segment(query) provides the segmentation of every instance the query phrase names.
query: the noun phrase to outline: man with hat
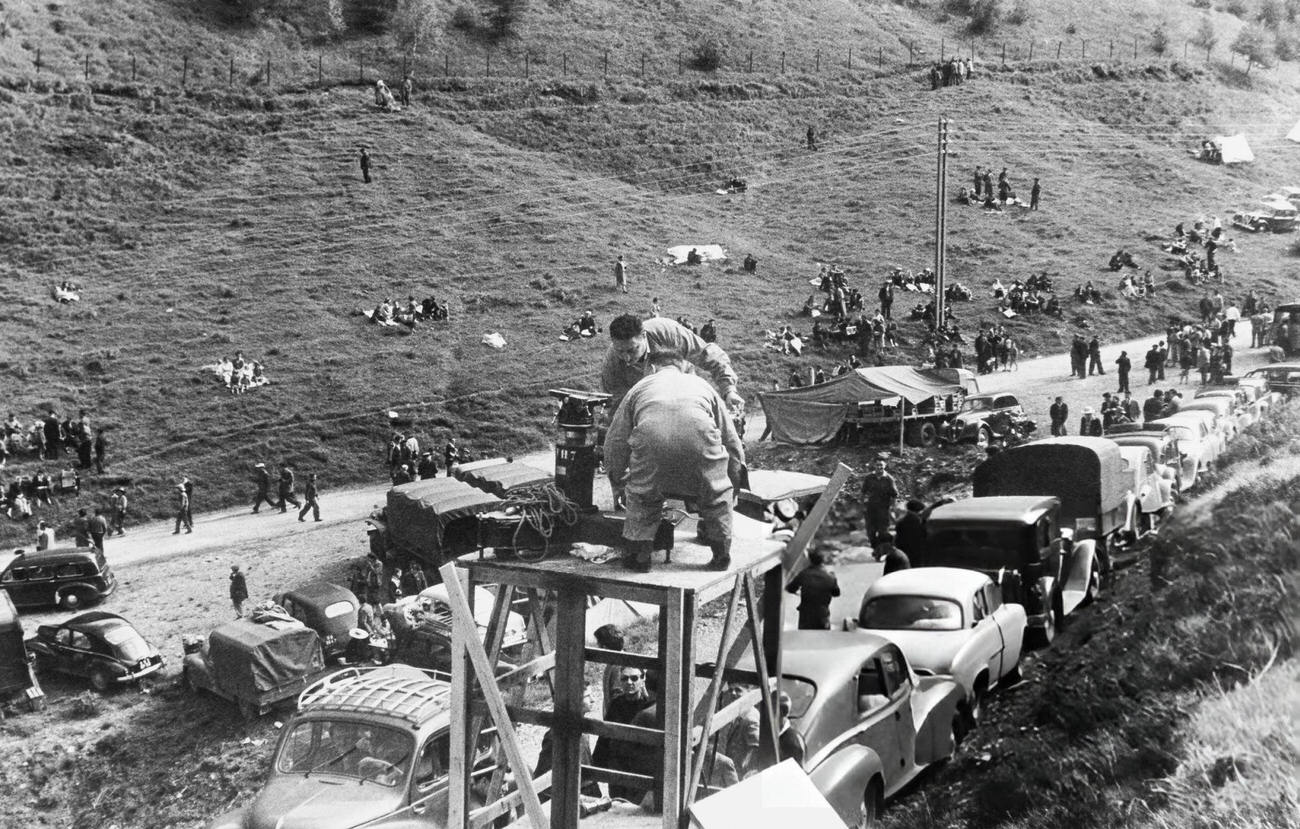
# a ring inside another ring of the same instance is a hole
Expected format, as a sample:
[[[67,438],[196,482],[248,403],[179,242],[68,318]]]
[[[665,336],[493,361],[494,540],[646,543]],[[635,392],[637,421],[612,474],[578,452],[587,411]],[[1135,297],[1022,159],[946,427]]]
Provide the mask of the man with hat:
[[[880,536],[890,532],[892,525],[892,508],[899,495],[895,479],[888,471],[887,465],[888,455],[880,452],[877,456],[874,469],[864,476],[861,489],[861,497],[864,503],[865,519],[865,527],[868,543],[874,545]]]
[[[1080,422],[1080,429],[1079,434],[1085,436],[1101,437],[1103,434],[1103,423],[1096,415],[1095,410],[1091,406],[1085,407],[1083,415]]]
[[[896,546],[909,556],[920,556],[924,554],[926,532],[923,514],[926,506],[921,501],[914,499],[909,499],[905,506],[906,512],[899,518],[894,527],[894,539]]]
[[[417,469],[420,480],[431,480],[437,476],[438,467],[431,451],[426,449],[421,454]]]
[[[49,549],[54,545],[55,537],[55,531],[46,521],[42,520],[38,522],[36,545],[36,550],[39,551]]]
[[[249,596],[245,575],[242,571],[240,565],[236,564],[231,567],[229,592],[236,619],[243,617],[243,605]]]
[[[112,510],[112,515],[110,525],[112,531],[119,536],[124,535],[124,524],[128,502],[125,489],[117,486],[113,491],[110,500],[110,506]]]
[[[184,483],[178,483],[175,489],[174,495],[175,517],[175,526],[173,534],[179,534],[181,526],[185,526],[187,534],[192,532],[192,522],[189,516],[189,498]]]
[[[271,500],[269,496],[270,476],[265,463],[259,462],[254,465],[255,475],[254,481],[257,488],[252,507],[252,513],[258,513],[261,503],[265,502],[269,507],[274,508],[280,506]]]

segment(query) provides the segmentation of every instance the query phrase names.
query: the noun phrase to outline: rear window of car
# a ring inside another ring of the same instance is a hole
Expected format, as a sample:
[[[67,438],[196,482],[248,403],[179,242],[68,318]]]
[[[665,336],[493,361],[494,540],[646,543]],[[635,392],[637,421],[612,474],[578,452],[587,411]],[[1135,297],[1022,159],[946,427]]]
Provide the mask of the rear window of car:
[[[861,627],[874,630],[911,630],[954,631],[962,629],[962,610],[956,602],[943,598],[923,596],[879,596],[868,601],[861,611],[859,622]]]
[[[797,719],[805,715],[816,695],[816,685],[810,681],[802,678],[787,675],[782,677],[780,681],[780,687],[791,697],[791,705],[790,718]]]
[[[120,657],[126,661],[131,662],[151,656],[150,648],[137,631],[125,626],[107,629],[104,634],[105,641],[116,650]]]
[[[324,616],[328,619],[334,619],[344,616],[353,611],[353,604],[345,599],[332,603],[327,606],[324,611]]]

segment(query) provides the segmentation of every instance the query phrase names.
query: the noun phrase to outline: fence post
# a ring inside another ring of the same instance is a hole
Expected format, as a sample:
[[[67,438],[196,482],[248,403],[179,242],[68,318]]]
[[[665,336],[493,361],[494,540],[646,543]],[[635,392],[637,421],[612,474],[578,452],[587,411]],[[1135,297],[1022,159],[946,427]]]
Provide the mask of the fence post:
[[[751,73],[753,72],[753,57],[752,50],[749,50],[747,58],[747,71]]]
[[[820,50],[817,50],[815,56],[815,71],[820,72]]]
[[[1112,39],[1109,44],[1109,48],[1108,59],[1113,60],[1114,48],[1114,43]]]
[[[444,76],[449,78],[450,74],[449,53],[444,54]]]
[[[785,68],[786,54],[783,50],[780,57],[780,72],[784,75]]]
[[[486,76],[490,78],[491,76],[491,51],[485,51],[485,58]]]
[[[603,53],[603,76],[606,80],[608,76],[608,59],[609,51],[607,48]]]
[[[318,53],[318,86],[323,86],[323,55]]]
[[[188,69],[188,64],[189,60],[188,55],[183,55],[183,63],[181,83],[181,88],[184,89],[187,83]],[[88,57],[87,59],[87,69],[88,67]]]
[[[1087,40],[1085,39],[1081,41],[1081,59],[1086,60],[1086,52]]]
[[[942,62],[944,58],[946,50],[946,42],[944,38],[941,38],[941,43],[939,53],[940,61]]]
[[[403,53],[402,74],[403,79],[407,76],[408,72],[408,55]]]
[[[914,59],[914,45],[910,40],[908,45],[909,51],[908,67],[912,66]]]
[[[683,67],[682,54],[679,50],[677,57],[677,67],[679,75],[683,73]]]
[[[132,82],[135,82],[137,78],[137,59],[133,52],[131,56],[132,66]]]
[[[1062,42],[1058,40],[1058,44],[1056,52],[1056,59],[1059,61],[1062,47]]]
[[[1028,61],[1032,62],[1033,58],[1034,42],[1031,40],[1029,44]]]
[[[1136,35],[1133,40],[1134,46],[1134,60],[1136,60],[1138,56],[1138,39]]]
[[[90,57],[88,53],[84,60],[84,75],[86,80],[88,80],[90,76]]]
[[[1006,63],[1006,43],[1003,41],[1001,51],[1001,63],[1004,67]]]
[[[37,46],[36,52],[35,63],[36,69],[39,74],[42,68],[41,52],[41,48]]]
[[[643,80],[645,76],[645,66],[646,58],[644,52],[640,57],[640,76]]]
[[[848,49],[847,63],[847,67],[850,72],[852,71],[852,48],[851,45]]]
[[[878,68],[883,69],[883,47],[878,47]]]
[[[1188,43],[1189,42],[1185,41],[1184,48],[1184,60],[1186,60],[1188,52]]]
[[[271,59],[268,57],[266,61],[265,71],[266,83],[269,91],[272,83],[272,74]]]
[[[358,83],[364,83],[364,53],[359,51],[358,56]]]
[[[562,59],[562,73],[564,77],[567,77],[567,52],[564,52]]]
[[[531,67],[530,66],[530,53],[525,52],[525,79],[530,78]]]

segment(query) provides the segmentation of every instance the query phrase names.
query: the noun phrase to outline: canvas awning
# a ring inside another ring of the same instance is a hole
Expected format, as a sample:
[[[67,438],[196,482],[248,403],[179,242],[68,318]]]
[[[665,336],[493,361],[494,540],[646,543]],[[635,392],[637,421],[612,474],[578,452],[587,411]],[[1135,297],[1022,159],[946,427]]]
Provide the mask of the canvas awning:
[[[554,479],[553,475],[535,467],[523,463],[503,462],[467,471],[457,470],[457,476],[470,485],[498,496],[504,497],[509,491],[551,483]]]
[[[1239,133],[1231,136],[1215,136],[1211,140],[1220,149],[1221,163],[1226,164],[1254,162],[1255,158],[1244,135]]]
[[[1298,121],[1294,127],[1286,134],[1286,139],[1295,142],[1300,143],[1300,121]]]

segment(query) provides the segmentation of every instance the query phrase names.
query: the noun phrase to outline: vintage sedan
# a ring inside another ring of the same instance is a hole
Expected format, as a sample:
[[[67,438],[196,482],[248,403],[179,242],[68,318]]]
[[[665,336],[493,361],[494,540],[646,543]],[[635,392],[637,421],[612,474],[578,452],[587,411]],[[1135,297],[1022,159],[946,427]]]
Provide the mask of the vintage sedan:
[[[1244,377],[1249,380],[1262,379],[1267,385],[1268,391],[1277,392],[1287,397],[1291,397],[1300,394],[1300,363],[1277,363],[1276,364],[1254,369],[1246,373]]]
[[[1120,451],[1131,492],[1135,493],[1138,507],[1138,525],[1135,529],[1136,533],[1143,534],[1156,531],[1172,513],[1175,501],[1174,473],[1170,468],[1156,463],[1148,447],[1132,445],[1126,446],[1121,445]]]
[[[866,826],[879,815],[885,802],[930,765],[948,759],[954,753],[961,716],[957,708],[965,700],[961,687],[950,678],[919,676],[913,672],[899,646],[882,637],[858,632],[801,630],[782,633],[783,673],[780,686],[791,698],[790,720],[804,748],[803,768],[849,827]]]
[[[942,427],[940,437],[947,443],[971,442],[982,448],[988,446],[992,439],[1005,433],[1007,426],[998,424],[1014,423],[1025,420],[1024,409],[1014,394],[1001,392],[969,395],[965,398],[956,417]]]
[[[90,611],[73,617],[59,625],[41,625],[26,647],[34,655],[38,671],[58,672],[87,679],[97,692],[104,693],[117,686],[134,683],[161,670],[165,662],[160,653],[141,636],[127,620],[118,615],[102,611]]]
[[[1181,450],[1174,432],[1169,429],[1138,429],[1117,433],[1107,433],[1107,437],[1121,446],[1140,446],[1149,449],[1159,471],[1166,469],[1170,471],[1173,489],[1176,493],[1189,492],[1196,485],[1199,463],[1198,458]]]
[[[1195,413],[1182,414],[1177,413],[1158,420],[1150,421],[1145,424],[1148,428],[1161,431],[1168,430],[1177,442],[1180,452],[1196,461],[1197,476],[1203,474],[1212,468],[1221,452],[1221,435],[1213,431],[1209,418],[1199,416]]]
[[[1216,397],[1198,397],[1181,404],[1178,413],[1195,412],[1204,412],[1211,415],[1214,428],[1222,435],[1224,446],[1236,437],[1239,430],[1238,414],[1235,399]]]
[[[965,699],[961,708],[965,728],[975,727],[981,719],[985,697],[993,688],[1017,683],[1020,677],[1019,668],[1027,619],[1023,605],[1002,602],[1001,588],[982,572],[950,567],[920,567],[888,574],[875,581],[864,594],[857,621],[858,631],[880,635],[899,645],[916,674],[925,676],[948,675],[963,687]]]
[[[1238,433],[1263,418],[1267,403],[1262,399],[1256,397],[1254,387],[1245,387],[1204,389],[1196,393],[1194,400],[1223,400],[1229,402]]]
[[[349,633],[356,627],[360,604],[356,596],[348,589],[330,582],[319,581],[308,583],[299,587],[276,595],[272,600],[291,616],[318,633],[324,657],[328,660],[343,657],[349,645]]]

